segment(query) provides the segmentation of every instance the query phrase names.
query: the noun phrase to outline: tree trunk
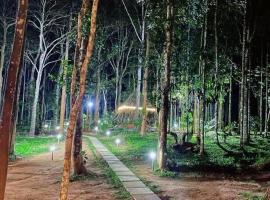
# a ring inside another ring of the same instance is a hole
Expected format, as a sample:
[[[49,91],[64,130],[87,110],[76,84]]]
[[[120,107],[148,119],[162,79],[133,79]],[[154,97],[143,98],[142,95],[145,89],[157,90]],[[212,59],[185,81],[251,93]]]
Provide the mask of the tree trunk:
[[[96,88],[95,103],[94,121],[95,126],[98,126],[99,117],[100,105],[100,77],[101,65],[98,65],[97,74],[97,83]]]
[[[228,113],[228,124],[231,125],[232,121],[232,84],[233,78],[232,80],[233,70],[233,64],[231,64],[230,69],[230,79],[229,94],[229,98]]]
[[[20,0],[18,3],[17,22],[16,20],[15,34],[10,63],[7,75],[7,89],[5,93],[3,104],[3,113],[1,117],[0,124],[0,158],[1,162],[0,169],[0,199],[4,199],[4,197],[7,175],[8,163],[9,145],[10,137],[13,131],[14,115],[13,117],[14,109],[14,102],[16,99],[16,93],[17,81],[19,76],[18,73],[20,69],[21,58],[24,40],[25,27],[27,15],[28,5],[28,0]]]
[[[89,39],[88,41],[86,54],[80,71],[80,84],[79,93],[71,110],[70,117],[70,121],[67,132],[66,138],[65,149],[64,165],[60,194],[60,200],[67,200],[68,196],[69,177],[70,173],[71,157],[71,153],[73,140],[73,136],[80,106],[81,106],[85,90],[85,88],[87,72],[88,65],[93,53],[94,47],[94,43],[96,32],[96,25],[98,6],[99,0],[94,0],[93,3],[91,17],[91,26],[89,35]]]
[[[265,136],[269,135],[268,134],[268,115],[267,117],[268,113],[268,72],[269,74],[268,69],[268,55],[267,53],[266,63],[266,67],[265,74],[266,72],[265,85],[265,100],[266,98],[265,103],[265,128],[264,133],[265,131]]]
[[[107,114],[108,109],[107,108],[107,103],[106,92],[107,94],[106,90],[103,90],[103,96],[104,106],[103,110],[104,108],[103,113],[103,115],[106,116]]]
[[[43,71],[41,67],[38,72],[38,74],[35,87],[34,100],[32,108],[31,124],[30,127],[30,135],[33,136],[35,135],[36,129],[36,123],[37,113],[37,109],[39,97],[40,86],[42,77],[42,71]]]
[[[84,163],[84,159],[81,153],[82,151],[82,125],[83,119],[82,114],[82,110],[81,107],[79,112],[76,124],[76,129],[73,144],[74,142],[73,155],[73,161],[74,175],[83,175],[87,174],[87,170],[85,167]]]
[[[145,67],[144,71],[143,88],[143,92],[142,90],[143,96],[143,113],[141,129],[141,134],[142,136],[145,135],[146,128],[147,124],[147,119],[148,115],[147,108],[147,98],[148,82],[149,66],[149,62],[150,44],[150,38],[149,33],[147,33],[146,44],[146,52]]]
[[[201,112],[201,117],[202,119],[200,133],[200,154],[201,156],[204,155],[204,147],[205,129],[205,92],[206,88],[205,79],[205,67],[206,63],[205,58],[206,60],[205,55],[203,55],[202,62],[202,92],[201,107],[202,105]],[[204,25],[203,40],[203,44],[202,48],[204,53],[206,51],[207,39],[207,35],[208,31],[207,27],[208,23],[208,17],[206,12]],[[208,5],[208,1],[206,0],[206,5]]]
[[[59,127],[60,125],[60,133],[63,134],[64,134],[64,123],[65,119],[66,101],[66,92],[67,88],[66,81],[67,71],[69,55],[69,42],[70,44],[69,34],[66,39],[65,59],[66,60],[62,63],[63,71],[63,79],[64,83],[62,87],[61,99],[60,116],[60,122]],[[70,16],[69,26],[70,26],[69,30],[70,32],[71,26],[71,20],[72,18]],[[71,16],[73,15],[69,15]]]
[[[59,107],[60,91],[60,83],[62,71],[62,67],[60,67],[58,72],[57,83],[55,91],[55,98],[54,113],[53,127],[54,129],[57,125],[58,127],[59,115]]]
[[[215,10],[214,21],[214,26],[215,44],[215,48],[214,46],[215,54],[215,129],[216,141],[219,145],[219,141],[218,124],[218,120],[219,100],[218,83],[219,73],[219,69],[218,52],[218,40],[217,23],[217,14],[218,4],[218,0],[216,0]]]
[[[167,132],[169,109],[169,98],[171,83],[171,66],[172,48],[173,20],[173,4],[171,0],[166,0],[166,16],[165,35],[165,39],[164,60],[164,77],[161,96],[161,106],[159,116],[160,121],[159,124],[160,124],[159,131],[159,145],[158,160],[158,164],[160,169],[163,170],[166,168],[167,156]]]
[[[244,108],[244,104],[245,98],[244,100],[245,88],[245,72],[246,70],[245,65],[245,61],[246,43],[246,0],[244,2],[245,6],[243,15],[243,25],[242,44],[242,60],[241,78],[241,82],[240,101],[240,110],[239,114],[240,122],[239,120],[240,134],[240,147],[242,148],[244,145]]]
[[[7,39],[7,32],[8,30],[6,20],[4,17],[3,24],[3,36],[1,50],[0,67],[0,114],[2,110],[2,97],[3,81],[3,75],[2,77],[4,67],[5,55]]]
[[[259,99],[260,97],[259,104],[259,116],[260,120],[259,118],[260,122],[259,122],[260,124],[259,125],[260,135],[262,135],[263,129],[263,46],[262,49],[261,54],[261,59],[260,74],[260,95]]]

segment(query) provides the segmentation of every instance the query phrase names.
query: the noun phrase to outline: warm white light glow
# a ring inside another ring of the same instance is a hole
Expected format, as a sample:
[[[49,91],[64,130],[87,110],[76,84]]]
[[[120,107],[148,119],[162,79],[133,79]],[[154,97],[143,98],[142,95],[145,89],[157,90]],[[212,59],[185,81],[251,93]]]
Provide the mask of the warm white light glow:
[[[51,147],[49,148],[51,152],[54,152],[56,150],[56,146],[55,145],[51,145],[53,146],[49,146]]]
[[[115,142],[118,146],[121,142],[121,141],[118,137],[115,141]]]
[[[136,110],[136,106],[132,106],[122,105],[124,106],[120,106],[117,110],[118,112],[129,111],[135,111]],[[146,110],[149,112],[157,112],[156,108],[147,107]],[[141,110],[144,108],[142,107],[137,108],[140,110]]]
[[[107,130],[106,133],[107,136],[110,136],[111,135],[111,131],[109,130]]]
[[[90,102],[87,103],[87,106],[90,108],[94,106],[94,103],[90,101]]]
[[[152,152],[149,153],[149,156],[151,160],[154,160],[156,157],[156,153],[152,151]]]

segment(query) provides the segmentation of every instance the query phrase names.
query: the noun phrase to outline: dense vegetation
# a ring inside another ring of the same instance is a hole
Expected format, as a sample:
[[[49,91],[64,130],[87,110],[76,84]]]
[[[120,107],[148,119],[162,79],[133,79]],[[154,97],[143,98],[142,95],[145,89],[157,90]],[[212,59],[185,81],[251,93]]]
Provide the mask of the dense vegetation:
[[[66,142],[63,179],[62,179],[60,199],[67,199],[71,159],[73,155],[74,174],[87,174],[81,153],[82,149],[82,132],[91,132],[97,135],[112,131],[113,137],[99,137],[115,153],[127,161],[137,157],[141,159],[150,148],[157,152],[157,167],[162,171],[209,170],[236,171],[269,169],[269,126],[270,112],[269,89],[269,2],[265,0],[163,0],[140,0],[136,1],[118,0],[106,1],[98,0],[66,1],[44,0],[33,1],[23,0],[0,0],[0,7],[0,43],[1,47],[0,68],[0,148],[4,153],[0,155],[0,159],[4,164],[0,171],[0,184],[5,186],[8,156],[13,157],[24,137],[19,137],[15,146],[15,137],[18,132],[34,137],[40,135],[66,135]],[[20,150],[21,154],[30,155],[44,151],[47,142],[33,138],[30,143],[37,144],[38,148]],[[124,142],[119,149],[112,145],[114,139],[120,135]],[[18,6],[17,14],[11,8]]]

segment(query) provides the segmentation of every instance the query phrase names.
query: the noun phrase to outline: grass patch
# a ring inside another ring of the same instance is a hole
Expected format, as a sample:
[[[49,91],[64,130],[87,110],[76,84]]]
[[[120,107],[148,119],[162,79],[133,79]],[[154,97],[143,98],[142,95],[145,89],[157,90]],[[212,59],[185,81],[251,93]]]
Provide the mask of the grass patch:
[[[265,200],[265,198],[261,195],[256,195],[252,193],[248,192],[243,193],[241,195],[243,200]]]
[[[183,154],[178,152],[173,149],[171,144],[173,143],[172,137],[168,135],[168,162],[169,170],[174,171],[216,171],[225,172],[242,171],[250,169],[266,169],[270,164],[270,156],[269,143],[267,139],[253,136],[250,145],[246,145],[243,151],[239,146],[240,139],[238,135],[231,135],[226,137],[226,142],[224,142],[222,136],[220,138],[221,145],[226,149],[237,153],[231,155],[226,152],[217,145],[215,141],[215,136],[213,132],[207,132],[205,139],[205,154],[202,158],[196,151]],[[155,151],[157,147],[158,135],[157,133],[149,133],[142,137],[138,132],[123,129],[119,130],[115,130],[110,137],[100,134],[98,137],[103,144],[131,169],[136,161],[149,161],[148,153],[153,150]],[[160,173],[157,175],[174,177],[174,174]],[[120,137],[121,143],[118,148],[114,141]],[[191,137],[189,142],[196,143],[196,137]]]
[[[82,181],[87,180],[92,180],[98,177],[97,176],[97,175],[93,173],[88,173],[85,175],[72,175],[70,178],[70,182]]]
[[[15,150],[15,154],[19,156],[26,157],[27,157],[31,156],[50,151],[49,150],[49,146],[54,143],[57,143],[57,139],[54,137],[31,137],[21,136],[17,136],[16,139]]]
[[[122,183],[118,177],[113,171],[107,164],[104,160],[97,155],[95,148],[89,140],[88,145],[88,146],[92,153],[94,157],[96,164],[102,169],[106,176],[108,183],[114,187],[117,191],[114,196],[118,199],[123,199],[130,200],[132,199],[131,195],[127,192]]]

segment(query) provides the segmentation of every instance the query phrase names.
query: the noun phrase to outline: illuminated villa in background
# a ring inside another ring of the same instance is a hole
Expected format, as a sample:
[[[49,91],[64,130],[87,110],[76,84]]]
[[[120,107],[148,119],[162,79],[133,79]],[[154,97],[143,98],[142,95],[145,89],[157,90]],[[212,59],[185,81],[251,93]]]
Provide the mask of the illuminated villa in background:
[[[123,105],[119,107],[118,106],[117,112],[121,113],[122,112],[134,111],[136,110],[136,106],[131,106]],[[151,112],[156,113],[157,111],[157,109],[152,107],[148,107],[145,109],[149,112]],[[141,110],[144,108],[142,107],[137,108],[140,110]]]

